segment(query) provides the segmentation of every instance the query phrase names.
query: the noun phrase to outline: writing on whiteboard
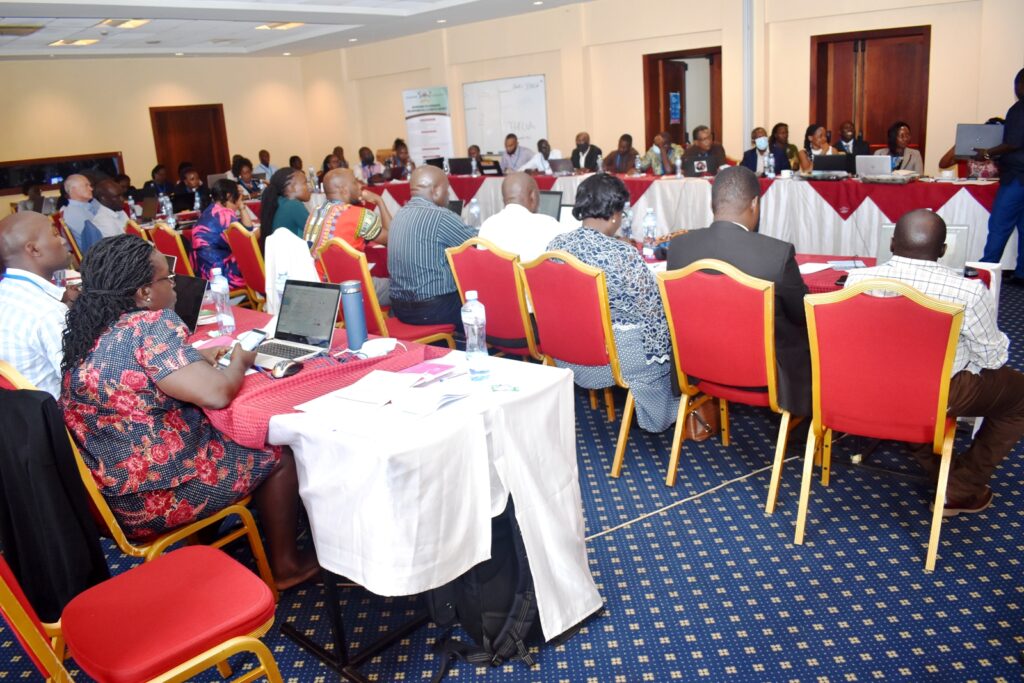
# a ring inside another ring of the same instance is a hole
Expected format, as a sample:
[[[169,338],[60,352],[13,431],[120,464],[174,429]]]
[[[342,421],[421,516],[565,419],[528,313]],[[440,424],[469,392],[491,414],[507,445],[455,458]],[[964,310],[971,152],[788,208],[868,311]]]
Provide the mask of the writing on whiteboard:
[[[536,150],[537,140],[547,137],[547,122],[545,77],[541,74],[520,77],[468,83],[463,84],[464,106],[467,144],[477,144],[487,153],[499,153],[504,150],[504,138],[509,133],[515,133],[519,139],[519,144],[531,150]]]

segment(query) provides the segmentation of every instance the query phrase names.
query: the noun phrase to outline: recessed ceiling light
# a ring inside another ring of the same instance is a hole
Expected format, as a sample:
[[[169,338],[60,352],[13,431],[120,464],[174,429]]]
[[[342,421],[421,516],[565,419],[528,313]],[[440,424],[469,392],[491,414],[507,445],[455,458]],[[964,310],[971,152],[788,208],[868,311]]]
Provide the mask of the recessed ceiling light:
[[[304,22],[270,22],[272,23],[263,24],[255,27],[258,30],[288,30],[303,26]]]
[[[59,47],[68,46],[89,46],[100,41],[97,39],[82,39],[74,40],[62,39],[50,43],[49,46]]]
[[[284,52],[283,51],[282,56],[291,56],[292,53],[288,52]]]
[[[180,52],[177,52],[176,51],[175,56],[184,56],[184,53]]]
[[[535,0],[532,5],[539,6],[544,4],[543,0]]]
[[[99,26],[107,26],[124,29],[134,29],[149,23],[150,19],[107,19],[96,25]]]
[[[443,24],[447,22],[447,20],[445,19],[438,19],[436,23],[441,24]]]
[[[44,26],[40,25],[24,25],[0,24],[0,36],[25,36],[30,35],[40,30]]]
[[[350,38],[348,42],[349,42],[353,43],[358,41],[358,38]]]

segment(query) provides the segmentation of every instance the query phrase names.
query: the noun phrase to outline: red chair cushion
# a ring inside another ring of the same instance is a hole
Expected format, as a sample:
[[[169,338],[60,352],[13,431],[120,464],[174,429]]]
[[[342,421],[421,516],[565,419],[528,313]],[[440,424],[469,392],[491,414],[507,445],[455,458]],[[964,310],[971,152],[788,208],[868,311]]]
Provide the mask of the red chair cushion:
[[[403,341],[410,341],[439,334],[453,334],[455,329],[453,325],[449,324],[440,324],[418,325],[405,323],[396,318],[387,318],[386,323],[388,330],[390,336]]]
[[[190,546],[169,553],[117,576],[81,594],[68,604],[62,616],[63,631],[69,650],[83,671],[93,678],[110,683],[125,683],[148,680],[231,638],[251,634],[273,617],[275,606],[271,591],[256,575],[221,551],[207,546]]]
[[[740,403],[755,406],[770,407],[770,398],[767,390],[759,391],[727,386],[701,380],[696,386],[702,393],[734,403]]]

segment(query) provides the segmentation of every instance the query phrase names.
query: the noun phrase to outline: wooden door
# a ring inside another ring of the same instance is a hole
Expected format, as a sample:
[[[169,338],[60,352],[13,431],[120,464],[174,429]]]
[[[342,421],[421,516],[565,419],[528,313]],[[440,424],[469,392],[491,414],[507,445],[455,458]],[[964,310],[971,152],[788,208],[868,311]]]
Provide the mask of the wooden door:
[[[169,178],[176,179],[178,164],[190,160],[204,182],[208,175],[225,172],[231,167],[222,104],[204,105],[165,107],[150,107],[150,113],[157,161],[167,166]]]
[[[710,61],[710,91],[711,127],[717,137],[721,138],[721,101],[722,97],[721,78],[721,47],[709,47],[696,49],[643,55],[645,125],[645,140],[635,142],[634,146],[641,150],[648,148],[652,143],[655,135],[667,129],[672,135],[674,142],[681,144],[686,140],[689,126],[685,96],[686,66],[680,59],[704,58]],[[681,100],[681,115],[678,123],[672,123],[671,96],[672,92],[678,92]]]
[[[812,37],[811,118],[833,133],[833,144],[837,143],[839,125],[846,120],[852,120],[858,133],[874,147],[886,145],[888,127],[897,120],[905,121],[911,127],[912,139],[911,146],[919,148],[924,154],[927,134],[927,103],[930,45],[930,27],[921,26],[873,31],[817,36]]]

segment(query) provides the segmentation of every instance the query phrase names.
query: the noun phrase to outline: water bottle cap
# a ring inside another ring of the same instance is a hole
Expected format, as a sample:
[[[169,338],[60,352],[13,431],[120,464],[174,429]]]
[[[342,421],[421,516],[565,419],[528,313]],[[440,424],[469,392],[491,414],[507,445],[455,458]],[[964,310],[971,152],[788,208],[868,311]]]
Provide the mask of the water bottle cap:
[[[474,301],[478,300],[478,294],[477,290],[469,290],[465,292],[465,296],[467,301]]]
[[[361,293],[361,282],[357,280],[350,280],[340,283],[342,295],[343,294]]]

